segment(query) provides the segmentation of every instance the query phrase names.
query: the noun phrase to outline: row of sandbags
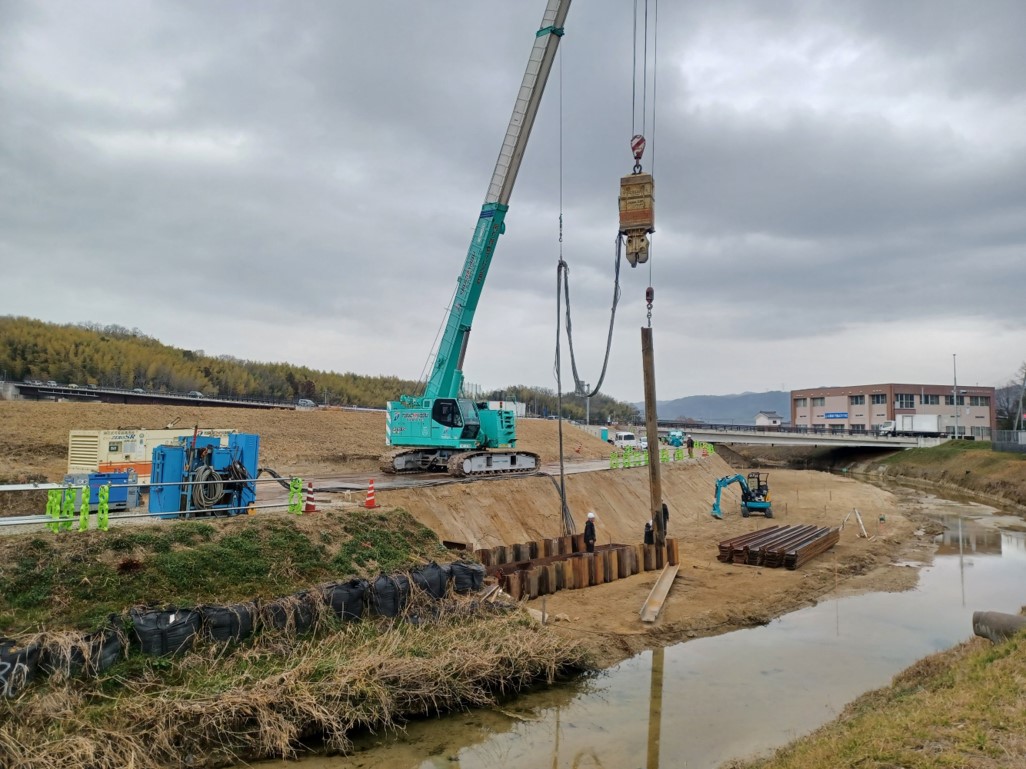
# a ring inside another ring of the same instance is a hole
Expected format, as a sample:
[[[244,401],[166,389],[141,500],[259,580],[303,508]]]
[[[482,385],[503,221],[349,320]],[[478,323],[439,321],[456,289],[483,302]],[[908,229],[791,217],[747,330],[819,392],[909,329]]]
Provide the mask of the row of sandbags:
[[[97,676],[126,655],[133,644],[144,654],[163,656],[188,652],[199,637],[219,643],[245,641],[261,628],[296,634],[311,630],[325,611],[349,622],[366,616],[397,618],[408,605],[414,586],[436,600],[444,597],[450,589],[462,595],[482,589],[486,569],[480,564],[463,562],[441,565],[433,562],[404,574],[380,575],[374,580],[355,579],[323,585],[270,601],[254,601],[228,605],[204,605],[193,608],[131,608],[128,613],[129,622],[119,615],[111,615],[104,626],[88,634],[43,634],[26,643],[0,637],[0,697],[15,696],[38,675]]]

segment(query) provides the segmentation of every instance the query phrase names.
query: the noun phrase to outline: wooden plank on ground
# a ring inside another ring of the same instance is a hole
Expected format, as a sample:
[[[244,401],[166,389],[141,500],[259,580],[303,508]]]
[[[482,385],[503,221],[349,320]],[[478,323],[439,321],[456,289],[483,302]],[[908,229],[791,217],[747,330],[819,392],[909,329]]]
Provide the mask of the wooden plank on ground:
[[[667,595],[679,570],[679,565],[666,565],[662,571],[640,611],[642,622],[654,622],[658,617],[663,607]]]

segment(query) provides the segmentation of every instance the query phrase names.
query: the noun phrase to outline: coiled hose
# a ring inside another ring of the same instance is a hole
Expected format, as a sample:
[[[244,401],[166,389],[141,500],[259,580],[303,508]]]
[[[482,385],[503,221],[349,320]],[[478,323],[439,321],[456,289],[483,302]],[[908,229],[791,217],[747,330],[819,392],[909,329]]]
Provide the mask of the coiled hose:
[[[203,465],[196,470],[192,494],[194,506],[199,509],[206,509],[211,507],[224,496],[224,483],[220,474],[207,465]]]

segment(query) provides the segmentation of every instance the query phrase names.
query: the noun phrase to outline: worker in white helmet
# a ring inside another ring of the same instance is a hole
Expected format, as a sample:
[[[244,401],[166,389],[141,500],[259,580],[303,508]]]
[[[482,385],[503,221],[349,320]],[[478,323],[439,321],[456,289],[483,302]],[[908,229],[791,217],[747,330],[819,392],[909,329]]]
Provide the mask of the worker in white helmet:
[[[596,538],[595,521],[596,515],[593,511],[587,513],[587,518],[584,529],[584,540],[588,554],[594,552]]]

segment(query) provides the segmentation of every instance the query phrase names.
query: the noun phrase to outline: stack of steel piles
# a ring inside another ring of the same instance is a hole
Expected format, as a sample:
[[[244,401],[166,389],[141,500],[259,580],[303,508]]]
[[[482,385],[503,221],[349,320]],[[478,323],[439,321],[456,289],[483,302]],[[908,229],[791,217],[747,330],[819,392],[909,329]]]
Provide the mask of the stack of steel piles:
[[[816,537],[785,553],[784,564],[787,568],[793,570],[799,567],[816,556],[830,549],[840,540],[840,528],[823,528]]]
[[[793,526],[773,526],[720,542],[718,560],[723,562],[774,567],[785,566],[790,569],[795,569],[817,555],[827,550],[839,541],[839,529],[820,528],[810,525]]]

